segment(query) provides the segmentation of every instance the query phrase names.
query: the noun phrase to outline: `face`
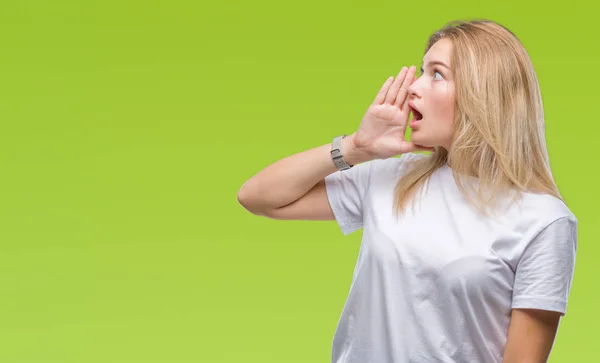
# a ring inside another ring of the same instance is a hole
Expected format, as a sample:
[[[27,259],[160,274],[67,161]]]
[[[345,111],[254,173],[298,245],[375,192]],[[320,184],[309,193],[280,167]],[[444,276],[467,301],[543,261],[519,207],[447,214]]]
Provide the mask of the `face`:
[[[411,108],[414,107],[418,112],[413,112],[413,118],[410,126],[412,130],[411,139],[415,144],[431,147],[440,146],[449,151],[453,133],[453,126],[455,102],[455,83],[450,69],[452,42],[445,38],[438,41],[432,46],[424,57],[420,76],[416,79],[408,89]],[[423,118],[419,119],[419,113]]]

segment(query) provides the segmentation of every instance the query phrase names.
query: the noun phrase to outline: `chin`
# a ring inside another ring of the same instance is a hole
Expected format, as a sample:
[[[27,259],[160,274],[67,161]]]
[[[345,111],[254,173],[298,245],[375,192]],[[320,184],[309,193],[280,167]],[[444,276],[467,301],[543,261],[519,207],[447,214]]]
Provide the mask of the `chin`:
[[[427,140],[427,138],[418,137],[421,135],[414,135],[414,130],[413,133],[411,135],[411,141],[415,144],[422,146],[429,147],[435,147],[436,145],[436,143],[431,140]]]

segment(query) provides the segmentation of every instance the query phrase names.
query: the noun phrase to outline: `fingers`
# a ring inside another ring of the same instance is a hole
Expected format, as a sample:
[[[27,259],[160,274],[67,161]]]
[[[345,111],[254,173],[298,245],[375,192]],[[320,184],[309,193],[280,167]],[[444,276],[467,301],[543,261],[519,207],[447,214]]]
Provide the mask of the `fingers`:
[[[409,70],[407,67],[402,67],[402,69],[401,70],[389,89],[385,98],[385,103],[389,104],[393,104],[396,98],[397,98],[398,92],[403,82],[404,81]]]
[[[390,87],[394,79],[394,77],[389,77],[385,82],[380,90],[376,96],[375,101],[374,99],[374,104],[382,104],[384,101]]]
[[[396,99],[394,101],[394,105],[402,109],[406,107],[408,93],[408,89],[413,83],[415,78],[416,68],[415,66],[411,66],[408,70],[406,76],[402,82],[402,84],[398,90]]]
[[[389,77],[385,82],[376,97],[374,101],[375,104],[381,104],[385,103],[394,105],[403,108],[406,102],[408,93],[408,89],[415,80],[416,66],[412,66],[410,67],[402,67],[397,77]]]

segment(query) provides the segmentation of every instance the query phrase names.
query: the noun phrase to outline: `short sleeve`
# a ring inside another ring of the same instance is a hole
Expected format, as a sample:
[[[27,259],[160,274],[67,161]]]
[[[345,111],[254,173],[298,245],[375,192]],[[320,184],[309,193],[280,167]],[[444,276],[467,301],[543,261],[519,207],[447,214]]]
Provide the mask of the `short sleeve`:
[[[521,257],[516,269],[513,291],[512,308],[526,308],[555,311],[566,314],[567,302],[574,274],[577,245],[577,219],[573,216],[557,219],[542,230],[526,247]]]
[[[371,168],[373,161],[360,163],[351,168],[343,171],[339,170],[325,177],[327,197],[334,214],[336,220],[340,227],[343,234],[347,235],[363,227],[363,203],[369,182]]]

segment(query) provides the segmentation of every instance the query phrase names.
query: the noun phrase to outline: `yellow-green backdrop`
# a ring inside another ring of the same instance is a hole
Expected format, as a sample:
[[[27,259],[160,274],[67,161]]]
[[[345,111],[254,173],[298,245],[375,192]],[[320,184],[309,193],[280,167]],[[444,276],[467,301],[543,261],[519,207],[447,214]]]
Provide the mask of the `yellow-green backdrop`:
[[[597,5],[590,1],[485,1],[473,0],[416,2],[386,1],[207,1],[175,0],[149,1],[2,0],[0,7],[0,249],[0,362],[23,363],[328,362],[333,333],[348,290],[362,232],[344,237],[334,222],[274,221],[250,215],[237,203],[236,194],[243,182],[265,166],[287,155],[330,142],[334,136],[355,131],[366,109],[387,76],[395,75],[403,65],[420,65],[427,35],[452,19],[490,18],[507,26],[521,38],[534,61],[544,97],[548,142],[554,173],[561,190],[580,223],[577,267],[567,315],[561,325],[550,362],[595,362],[600,352],[597,284],[600,226],[597,143],[598,51]]]

